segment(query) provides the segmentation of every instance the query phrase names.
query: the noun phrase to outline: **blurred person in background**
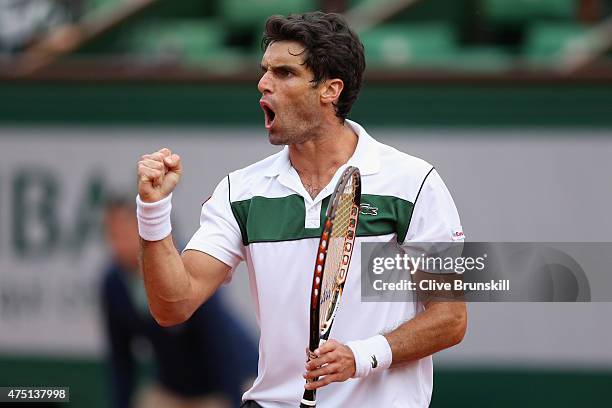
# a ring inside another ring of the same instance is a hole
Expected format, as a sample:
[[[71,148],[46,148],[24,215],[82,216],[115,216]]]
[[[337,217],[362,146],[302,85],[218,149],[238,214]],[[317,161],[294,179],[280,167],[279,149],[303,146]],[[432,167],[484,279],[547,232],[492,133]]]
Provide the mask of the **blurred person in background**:
[[[116,408],[136,407],[141,408],[220,408],[238,406],[243,389],[255,375],[257,351],[243,329],[224,308],[218,295],[199,308],[189,320],[182,324],[171,328],[164,328],[158,325],[150,315],[138,261],[139,238],[135,213],[135,203],[120,196],[114,196],[106,201],[103,221],[106,240],[112,256],[102,283],[102,306],[110,354],[109,359],[112,379],[113,399],[112,406]],[[136,393],[139,372],[134,345],[136,338],[146,339],[152,346],[155,371],[154,382]]]

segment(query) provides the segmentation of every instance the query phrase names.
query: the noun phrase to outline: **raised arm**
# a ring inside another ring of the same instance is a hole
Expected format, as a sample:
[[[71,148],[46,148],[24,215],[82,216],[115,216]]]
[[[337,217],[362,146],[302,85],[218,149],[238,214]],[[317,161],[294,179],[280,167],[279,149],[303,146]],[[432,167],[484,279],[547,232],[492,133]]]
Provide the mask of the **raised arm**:
[[[141,240],[141,263],[146,291],[151,312],[156,321],[163,326],[172,326],[183,322],[189,318],[197,308],[215,292],[226,278],[232,268],[219,260],[203,252],[197,251],[186,251],[181,258],[173,242],[170,224],[171,194],[180,180],[182,169],[180,157],[166,148],[154,153],[142,156],[138,164],[138,207],[139,229]]]

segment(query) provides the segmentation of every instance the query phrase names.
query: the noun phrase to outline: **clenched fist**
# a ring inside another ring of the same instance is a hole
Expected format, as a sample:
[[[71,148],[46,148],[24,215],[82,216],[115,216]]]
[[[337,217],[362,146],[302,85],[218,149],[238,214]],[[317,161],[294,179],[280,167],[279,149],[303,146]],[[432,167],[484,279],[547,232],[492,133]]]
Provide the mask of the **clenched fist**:
[[[180,179],[182,172],[181,161],[179,155],[173,154],[169,148],[163,148],[154,153],[143,155],[138,162],[138,192],[142,201],[149,203],[158,201],[168,196],[174,190]]]

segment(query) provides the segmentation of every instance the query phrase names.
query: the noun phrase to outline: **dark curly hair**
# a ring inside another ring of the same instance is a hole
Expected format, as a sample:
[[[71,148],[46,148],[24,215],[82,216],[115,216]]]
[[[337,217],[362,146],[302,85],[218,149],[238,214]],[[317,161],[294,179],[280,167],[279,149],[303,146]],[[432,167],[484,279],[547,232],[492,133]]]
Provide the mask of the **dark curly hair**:
[[[335,13],[311,12],[308,13],[291,15],[287,17],[278,15],[271,16],[266,20],[264,35],[262,41],[262,50],[266,49],[271,43],[279,41],[296,41],[305,46],[304,64],[314,73],[314,78],[311,82],[316,86],[326,79],[340,78],[345,85],[335,106],[336,116],[344,120],[347,116],[360,91],[365,64],[364,48],[355,32],[351,30],[343,17]]]

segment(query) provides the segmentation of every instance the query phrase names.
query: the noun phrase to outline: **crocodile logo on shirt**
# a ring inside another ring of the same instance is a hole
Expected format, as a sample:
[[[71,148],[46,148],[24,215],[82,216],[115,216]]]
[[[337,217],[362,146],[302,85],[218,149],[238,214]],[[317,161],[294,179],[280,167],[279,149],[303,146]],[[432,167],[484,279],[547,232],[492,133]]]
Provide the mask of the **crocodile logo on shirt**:
[[[367,203],[362,203],[360,206],[360,214],[363,215],[370,215],[374,216],[378,215],[378,207],[373,206]]]
[[[372,359],[371,364],[372,369],[376,368],[378,365],[378,363],[375,355],[372,355],[371,358]]]

